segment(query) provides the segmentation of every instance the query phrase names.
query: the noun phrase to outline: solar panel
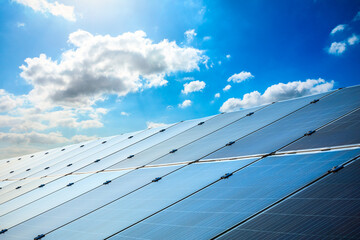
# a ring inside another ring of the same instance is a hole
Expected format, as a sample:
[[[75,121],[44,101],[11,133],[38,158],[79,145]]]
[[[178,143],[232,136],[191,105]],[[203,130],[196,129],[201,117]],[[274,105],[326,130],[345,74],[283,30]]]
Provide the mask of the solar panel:
[[[287,238],[298,239],[359,239],[360,237],[360,176],[360,161],[358,160],[339,171],[331,174],[281,203],[220,237],[219,239],[283,239]]]
[[[221,114],[204,122],[204,123],[188,130],[154,146],[150,149],[148,149],[136,155],[132,158],[124,161],[119,162],[119,163],[109,167],[108,169],[119,169],[123,168],[132,167],[142,166],[152,162],[161,157],[168,154],[172,150],[178,149],[211,133],[225,127],[230,124],[240,119],[245,118],[248,113],[256,111],[262,107],[225,114]]]
[[[267,157],[233,174],[230,178],[222,180],[212,185],[176,204],[114,236],[110,239],[142,238],[149,239],[161,239],[164,235],[168,239],[209,239],[291,193],[322,175],[334,166],[341,164],[359,154],[360,150],[352,150],[348,151],[338,151],[322,153],[302,154]]]
[[[31,203],[6,214],[0,217],[0,221],[3,227],[8,228],[12,227],[18,224],[52,208],[84,193],[98,186],[103,184],[106,180],[112,179],[124,174],[128,171],[117,171],[115,172],[110,172],[93,174],[88,176],[84,178],[80,181],[74,182],[69,182],[66,184],[75,183],[70,185],[64,185],[61,189],[43,197],[38,200]]]
[[[10,229],[7,234],[10,238],[19,239],[26,239],[43,233],[47,233],[55,229],[95,210],[137,189],[150,183],[155,178],[167,174],[182,166],[168,166],[170,167],[146,168],[132,171],[118,178],[112,180],[110,184],[100,186],[90,191],[37,216]]]
[[[311,104],[304,108],[255,133],[243,138],[232,145],[222,149],[206,157],[206,159],[227,158],[245,155],[262,154],[268,154],[281,148],[301,137],[307,132],[318,128],[342,116],[359,107],[360,107],[360,87],[353,87],[340,90],[333,93],[313,104]]]
[[[360,142],[360,110],[356,110],[350,114],[336,121],[317,131],[309,137],[306,137],[286,147],[281,151],[291,151],[305,149],[318,148],[322,148],[338,146],[346,145],[359,144]]]
[[[102,239],[115,232],[120,229],[124,228],[161,209],[173,203],[218,179],[225,173],[230,172],[243,166],[254,160],[252,159],[237,161],[194,164],[185,167],[180,170],[166,176],[163,176],[161,180],[152,183],[140,189],[77,220],[46,235],[50,239],[57,239],[70,237],[74,238],[93,239]],[[99,224],[103,227],[98,228]]]
[[[316,96],[305,97],[289,101],[278,102],[262,109],[249,116],[241,119],[202,138],[179,149],[176,154],[169,154],[153,162],[152,165],[161,164],[180,162],[190,162],[196,160],[198,160],[223,147],[231,141],[241,138],[289,114],[308,104],[311,100],[319,98],[327,94],[314,95]]]
[[[0,160],[0,238],[8,240],[37,239],[185,239],[210,239],[216,237],[231,239],[281,239],[290,238],[303,239],[360,238],[359,211],[359,160],[343,166],[347,162],[360,154],[360,86],[356,86],[321,94],[278,102],[250,109],[171,124],[167,126],[98,139],[19,157]]]

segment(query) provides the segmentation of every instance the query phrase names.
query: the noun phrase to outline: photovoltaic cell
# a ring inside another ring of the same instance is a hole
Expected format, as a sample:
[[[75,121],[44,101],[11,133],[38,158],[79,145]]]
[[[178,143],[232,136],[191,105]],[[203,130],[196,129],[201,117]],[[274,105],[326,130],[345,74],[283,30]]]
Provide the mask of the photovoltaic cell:
[[[360,150],[352,150],[348,151],[341,151],[312,154],[302,154],[267,157],[237,172],[227,179],[222,180],[212,185],[176,204],[126,230],[121,232],[110,239],[160,239],[164,236],[168,239],[209,239],[229,228],[296,190],[305,185],[327,172],[328,169],[347,161],[360,153]]]
[[[112,203],[101,208],[94,212],[83,217],[46,235],[50,239],[65,239],[69,238],[78,239],[102,239],[122,228],[126,227],[159,210],[175,202],[214,181],[219,178],[225,173],[230,172],[243,166],[253,160],[252,159],[238,161],[194,164],[185,167],[180,170],[166,176],[157,182],[154,182]]]
[[[218,239],[322,239],[360,239],[360,161],[358,160],[347,166],[338,172],[333,173],[279,204],[249,221],[230,231]]]
[[[128,171],[118,171],[114,172],[110,172],[100,173],[94,174],[74,183],[73,185],[69,186],[64,185],[63,188],[48,195],[31,203],[6,214],[0,217],[0,221],[3,228],[10,228],[39,214],[57,206],[82,194],[96,187],[102,185],[106,181],[113,178],[117,177],[126,173]]]
[[[336,146],[356,144],[360,144],[360,110],[358,110],[344,117],[317,131],[313,134],[302,139],[286,147],[281,151],[289,151],[305,149],[318,148],[331,147]]]
[[[326,94],[321,94],[313,96],[300,98],[293,100],[278,102],[256,112],[250,116],[243,118],[196,141],[179,149],[176,153],[167,155],[151,163],[152,165],[181,162],[189,162],[197,160],[224,146],[230,142],[238,139],[257,130],[262,127],[275,121],[308,104],[314,99],[320,98]]]
[[[205,159],[227,158],[241,156],[245,155],[264,154],[270,153],[283,147],[302,136],[309,131],[314,130],[342,116],[359,107],[360,107],[360,87],[352,87],[337,91],[331,94],[317,102],[306,107],[268,126],[253,134],[241,139],[232,145],[222,149],[206,157]]]
[[[198,119],[181,122],[168,128],[164,132],[160,132],[161,128],[157,128],[153,130],[157,133],[150,136],[145,139],[123,149],[123,150],[109,156],[105,158],[100,162],[95,164],[91,164],[81,169],[77,170],[77,172],[84,172],[100,170],[108,168],[108,167],[128,158],[131,155],[135,155],[147,149],[151,149],[155,145],[163,142],[170,138],[175,137],[187,130],[192,128],[202,121],[205,121],[213,117],[208,117],[206,118]],[[166,149],[163,149],[162,152],[167,151]],[[139,167],[137,165],[133,167]],[[133,158],[130,159],[133,161]]]
[[[237,112],[230,113],[217,115],[217,116],[206,121],[201,125],[196,126],[175,136],[148,149],[135,155],[133,158],[122,161],[114,165],[109,167],[108,169],[119,169],[124,168],[141,166],[150,163],[163,156],[169,154],[170,150],[179,149],[184,146],[203,137],[240,119],[245,118],[247,114],[251,112],[255,112],[264,107],[259,107],[257,108],[249,109]]]
[[[172,166],[168,167],[145,168],[132,171],[118,178],[112,180],[112,182],[106,185],[102,185],[80,196],[58,206],[12,228],[7,232],[7,236],[10,239],[27,239],[31,236],[36,236],[40,234],[49,232],[99,208],[151,182],[155,178],[167,174],[182,166]]]

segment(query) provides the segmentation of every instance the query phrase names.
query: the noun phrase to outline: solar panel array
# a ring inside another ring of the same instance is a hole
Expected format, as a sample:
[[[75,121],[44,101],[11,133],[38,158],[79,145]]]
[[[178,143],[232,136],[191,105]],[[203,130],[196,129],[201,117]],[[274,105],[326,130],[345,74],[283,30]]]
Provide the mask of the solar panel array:
[[[358,158],[360,154],[360,85],[334,91],[270,104],[241,111],[221,114],[200,119],[185,121],[161,127],[99,139],[15,158],[0,160],[0,239],[12,240],[33,239],[179,239],[298,239],[351,238],[358,239],[360,235],[360,187],[360,167]]]

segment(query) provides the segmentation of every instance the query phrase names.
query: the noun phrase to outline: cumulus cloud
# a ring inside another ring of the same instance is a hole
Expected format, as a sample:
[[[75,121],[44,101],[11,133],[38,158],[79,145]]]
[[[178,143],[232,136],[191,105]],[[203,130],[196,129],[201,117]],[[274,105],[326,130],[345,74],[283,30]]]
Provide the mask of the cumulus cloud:
[[[328,50],[329,55],[330,54],[337,55],[341,55],[346,49],[346,43],[342,42],[333,42]]]
[[[216,93],[214,96],[215,98],[219,98],[220,97],[220,93]]]
[[[347,25],[345,24],[342,24],[338,25],[334,28],[332,30],[330,34],[333,35],[338,32],[343,31]]]
[[[68,139],[63,136],[60,132],[40,133],[36,132],[22,133],[6,133],[0,132],[0,141],[8,143],[19,144],[27,144],[31,143],[36,144],[53,144],[64,143],[68,142]]]
[[[33,90],[29,93],[29,98],[39,106],[56,105],[76,107],[93,105],[96,101],[102,100],[106,94],[116,94],[120,96],[124,96],[131,92],[135,92],[145,88],[162,86],[167,84],[166,76],[179,71],[188,72],[199,69],[199,65],[204,59],[203,51],[190,47],[180,47],[174,42],[170,42],[166,39],[158,43],[153,43],[143,31],[125,33],[114,37],[107,35],[94,35],[81,29],[70,34],[68,42],[75,48],[63,52],[59,61],[53,60],[44,54],[34,58],[25,59],[26,64],[20,67],[22,71],[20,75],[30,84],[34,86]]]
[[[146,121],[147,128],[155,128],[167,126],[167,124],[163,123],[159,123],[148,121],[147,123]]]
[[[193,81],[189,83],[186,83],[182,86],[184,86],[184,89],[182,91],[183,94],[188,94],[188,93],[201,91],[205,88],[206,84],[204,81],[200,81],[196,80],[197,81]]]
[[[224,102],[220,109],[221,112],[228,112],[237,111],[241,109],[248,108],[261,105],[270,103],[276,101],[284,100],[303,96],[316,94],[329,91],[334,87],[334,81],[327,82],[323,79],[319,78],[320,79],[308,79],[305,81],[299,81],[289,82],[285,84],[281,83],[273,85],[267,88],[263,94],[259,93],[258,91],[254,91],[250,93],[245,94],[242,99],[240,98],[231,98]]]
[[[51,3],[46,0],[13,0],[13,1],[28,7],[32,8],[35,12],[39,12],[44,13],[44,14],[49,13],[55,16],[60,16],[70,21],[76,21],[76,17],[74,11],[74,7],[72,6],[68,6],[60,3],[56,1],[52,3]]]
[[[230,59],[231,57],[230,53],[229,55],[228,53],[226,56],[227,59]]]
[[[188,43],[192,42],[194,38],[197,34],[195,31],[195,29],[190,29],[186,31],[185,32],[184,34]]]
[[[192,101],[190,100],[185,100],[177,106],[179,106],[179,108],[186,108],[191,106],[192,105]]]
[[[17,97],[7,92],[3,89],[0,89],[0,113],[2,112],[6,112],[10,111],[23,104],[24,100],[23,97]]]
[[[229,77],[227,81],[230,82],[239,83],[244,81],[248,79],[254,78],[254,76],[249,72],[243,71],[237,74],[234,74],[230,77]]]
[[[227,84],[229,85],[226,85],[223,89],[224,92],[230,90],[231,89],[231,85]]]
[[[97,139],[97,137],[95,136],[78,135],[75,135],[71,138],[70,142],[73,143],[79,143],[88,141]]]
[[[357,35],[353,34],[352,36],[347,39],[348,44],[350,45],[354,45],[358,43],[359,43],[359,37]]]

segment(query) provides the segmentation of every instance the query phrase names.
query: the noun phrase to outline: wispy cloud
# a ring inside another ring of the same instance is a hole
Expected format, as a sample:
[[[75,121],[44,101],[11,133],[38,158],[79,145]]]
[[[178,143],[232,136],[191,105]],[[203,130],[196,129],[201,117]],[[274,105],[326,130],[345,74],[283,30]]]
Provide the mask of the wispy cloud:
[[[344,30],[347,25],[345,24],[340,24],[338,25],[334,28],[332,30],[330,34],[333,35],[338,32],[340,32]]]
[[[346,43],[342,42],[333,42],[328,50],[329,55],[330,54],[337,55],[341,55],[346,49]]]
[[[13,0],[13,1],[28,7],[32,8],[34,11],[44,13],[49,13],[55,16],[60,16],[70,21],[76,21],[76,17],[74,11],[74,7],[72,6],[68,6],[60,3],[56,1],[52,3],[51,3],[46,0]]]
[[[229,77],[227,81],[230,82],[239,83],[244,81],[248,79],[254,78],[254,76],[249,72],[243,71],[237,74],[234,74],[230,77]]]
[[[17,25],[18,29],[19,28],[25,27],[25,23],[22,22],[18,22]]]
[[[197,32],[196,34],[195,29],[190,29],[186,31],[185,31],[184,35],[185,35],[187,42],[190,43],[193,41],[195,36],[197,36]]]
[[[231,89],[231,85],[229,84],[227,85],[223,88],[223,90],[224,92],[230,90]]]
[[[163,123],[154,122],[148,121],[147,123],[146,121],[147,128],[155,128],[167,126],[167,124]]]
[[[256,106],[270,103],[276,101],[283,100],[315,94],[326,92],[332,89],[334,85],[333,81],[328,82],[323,79],[319,78],[320,79],[308,79],[304,82],[300,81],[289,82],[285,84],[283,83],[279,83],[271,86],[267,88],[263,94],[259,93],[258,91],[254,91],[243,95],[243,98],[231,98],[224,102],[220,109],[221,112],[228,112],[237,111],[241,109],[248,108]]]
[[[182,86],[184,86],[184,89],[182,91],[183,94],[188,94],[188,93],[201,91],[205,88],[206,84],[204,81],[203,81],[195,80],[197,81],[193,81],[189,83],[186,83]]]
[[[359,37],[357,35],[353,34],[352,36],[347,39],[348,44],[350,45],[354,45],[358,43],[359,43]]]
[[[190,100],[185,100],[177,106],[179,106],[179,108],[183,108],[183,109],[191,106],[192,105],[192,101]]]

